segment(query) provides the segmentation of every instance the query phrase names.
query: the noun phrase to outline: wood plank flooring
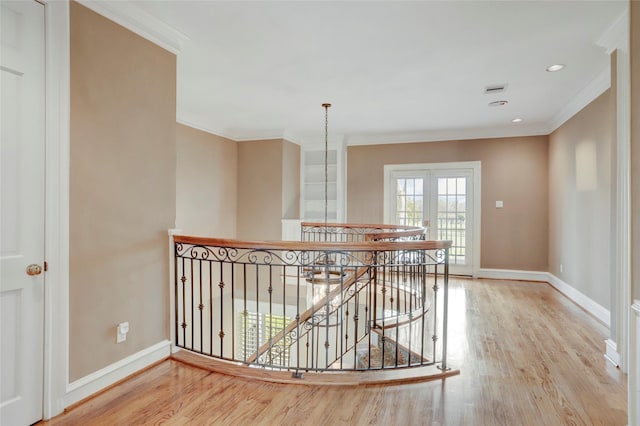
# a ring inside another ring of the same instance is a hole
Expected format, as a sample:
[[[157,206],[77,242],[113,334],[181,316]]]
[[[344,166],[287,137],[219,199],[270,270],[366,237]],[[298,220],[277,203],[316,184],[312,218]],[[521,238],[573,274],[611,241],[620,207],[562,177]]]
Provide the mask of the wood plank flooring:
[[[170,360],[160,364],[101,394],[64,414],[41,424],[52,425],[139,425],[143,424],[196,425],[452,425],[627,425],[627,377],[604,360],[603,354],[607,328],[571,302],[547,284],[509,281],[451,279],[450,296],[449,365],[460,370],[462,374],[439,381],[389,386],[316,387],[259,382],[214,373]]]

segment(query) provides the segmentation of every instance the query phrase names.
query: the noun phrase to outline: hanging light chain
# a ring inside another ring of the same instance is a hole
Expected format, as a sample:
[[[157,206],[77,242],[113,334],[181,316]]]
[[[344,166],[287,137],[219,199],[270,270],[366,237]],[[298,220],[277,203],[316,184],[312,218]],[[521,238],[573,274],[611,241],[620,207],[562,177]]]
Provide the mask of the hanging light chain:
[[[328,109],[332,105],[329,103],[323,103],[322,106],[325,110],[325,157],[324,161],[325,171],[324,190],[325,194],[324,201],[324,214],[325,242],[326,240],[327,229],[328,219]]]

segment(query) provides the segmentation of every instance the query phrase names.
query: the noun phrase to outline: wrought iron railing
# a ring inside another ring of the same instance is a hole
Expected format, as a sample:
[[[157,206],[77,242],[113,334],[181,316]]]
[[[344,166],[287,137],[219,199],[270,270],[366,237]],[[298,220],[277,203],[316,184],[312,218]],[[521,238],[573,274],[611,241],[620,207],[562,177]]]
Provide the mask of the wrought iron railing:
[[[420,240],[422,233],[417,229],[377,228],[365,225],[369,232],[350,232],[358,226],[350,225],[347,229],[350,235],[357,235],[359,240],[345,240],[337,230],[331,233],[339,242],[250,242],[182,236],[174,236],[175,262],[174,308],[175,346],[213,357],[267,368],[294,371],[363,370],[412,367],[437,364],[446,370],[446,339],[449,242]]]

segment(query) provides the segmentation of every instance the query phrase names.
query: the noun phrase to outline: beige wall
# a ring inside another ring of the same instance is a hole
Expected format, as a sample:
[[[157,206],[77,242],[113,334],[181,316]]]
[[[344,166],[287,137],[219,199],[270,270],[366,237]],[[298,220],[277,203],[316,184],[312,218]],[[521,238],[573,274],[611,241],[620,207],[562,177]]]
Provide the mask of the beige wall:
[[[300,147],[288,141],[280,139],[269,140],[241,142],[238,145],[238,205],[237,238],[248,240],[282,240],[282,219],[299,218],[300,182]]]
[[[283,143],[282,168],[282,219],[298,219],[300,215],[300,167],[301,153],[300,146],[285,140]]]
[[[281,240],[282,198],[282,164],[283,142],[280,138],[276,140],[254,141],[242,142],[238,144],[238,202],[237,233],[238,239],[253,240]]]
[[[610,310],[611,286],[612,196],[614,182],[611,159],[615,135],[615,112],[611,99],[614,95],[608,90],[551,134],[549,144],[550,173],[549,234],[549,271],[605,308]]]
[[[631,235],[632,257],[631,261],[632,275],[632,297],[640,300],[640,0],[631,0],[630,5],[630,42],[631,80],[631,195]]]
[[[482,166],[481,193],[481,268],[547,271],[548,214],[548,138],[544,136],[454,141],[348,147],[347,188],[347,203],[348,221],[354,223],[383,223],[383,169],[385,164],[428,163],[470,161],[481,161]],[[496,200],[504,201],[504,209],[495,209]]]
[[[176,227],[185,234],[226,238],[236,238],[237,194],[237,143],[228,139],[178,124],[176,138],[177,163],[176,200]]]
[[[175,127],[176,60],[175,56],[76,3],[70,3],[71,59],[70,279],[69,288],[70,340],[69,344],[70,382],[75,380],[161,341],[169,337],[167,229],[174,227],[176,174]],[[129,339],[123,344],[115,344],[116,325],[123,320],[130,323]]]

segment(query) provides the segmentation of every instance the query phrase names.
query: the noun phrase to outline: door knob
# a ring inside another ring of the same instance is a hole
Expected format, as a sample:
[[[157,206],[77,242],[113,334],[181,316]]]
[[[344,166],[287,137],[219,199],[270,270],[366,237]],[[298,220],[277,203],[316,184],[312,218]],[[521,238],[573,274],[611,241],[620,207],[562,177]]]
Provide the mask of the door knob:
[[[26,270],[27,274],[31,276],[40,275],[42,272],[42,268],[40,265],[36,264],[32,264],[28,265]]]

